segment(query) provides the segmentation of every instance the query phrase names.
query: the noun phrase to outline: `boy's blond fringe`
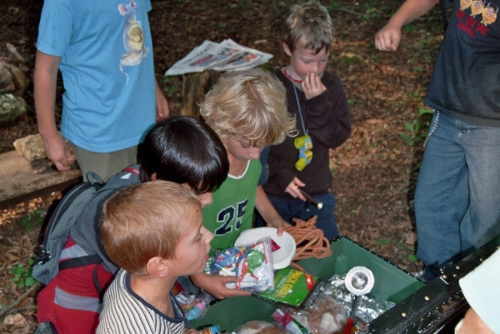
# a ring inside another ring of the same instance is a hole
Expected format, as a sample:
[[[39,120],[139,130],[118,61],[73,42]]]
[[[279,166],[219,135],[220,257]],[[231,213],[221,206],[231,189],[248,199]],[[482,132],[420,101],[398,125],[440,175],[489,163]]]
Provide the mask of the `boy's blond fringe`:
[[[206,96],[200,111],[208,125],[222,138],[231,136],[238,140],[248,140],[251,145],[257,147],[263,147],[269,145],[275,145],[283,142],[286,136],[295,136],[297,132],[295,125],[295,118],[288,114],[286,103],[286,91],[281,82],[270,73],[259,68],[238,72],[227,72],[222,75],[214,87]]]

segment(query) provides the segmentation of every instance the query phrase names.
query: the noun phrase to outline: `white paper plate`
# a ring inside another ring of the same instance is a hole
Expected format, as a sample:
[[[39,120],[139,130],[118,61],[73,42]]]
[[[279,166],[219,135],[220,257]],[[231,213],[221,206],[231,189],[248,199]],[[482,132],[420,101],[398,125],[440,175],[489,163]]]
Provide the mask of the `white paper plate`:
[[[238,247],[254,243],[266,237],[269,237],[281,248],[273,252],[273,269],[276,270],[284,268],[288,266],[295,255],[296,247],[295,241],[291,235],[287,232],[283,232],[281,236],[277,236],[277,229],[270,227],[261,227],[259,228],[255,228],[243,231],[235,242],[234,246]]]

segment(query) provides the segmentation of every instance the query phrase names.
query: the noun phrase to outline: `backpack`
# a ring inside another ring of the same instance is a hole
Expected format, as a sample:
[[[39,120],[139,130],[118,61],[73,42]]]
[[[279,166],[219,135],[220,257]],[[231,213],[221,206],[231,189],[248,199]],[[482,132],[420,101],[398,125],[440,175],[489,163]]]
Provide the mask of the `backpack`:
[[[94,171],[87,174],[88,181],[74,186],[63,198],[57,206],[49,221],[42,244],[37,255],[32,273],[35,279],[46,285],[62,270],[94,264],[102,263],[107,271],[114,275],[119,269],[108,257],[101,243],[100,219],[105,201],[119,190],[131,185],[140,183],[139,170],[138,165],[134,165],[113,176],[105,183]],[[63,249],[70,235],[72,240],[82,248],[88,255],[60,260]],[[100,286],[95,288],[100,292]]]

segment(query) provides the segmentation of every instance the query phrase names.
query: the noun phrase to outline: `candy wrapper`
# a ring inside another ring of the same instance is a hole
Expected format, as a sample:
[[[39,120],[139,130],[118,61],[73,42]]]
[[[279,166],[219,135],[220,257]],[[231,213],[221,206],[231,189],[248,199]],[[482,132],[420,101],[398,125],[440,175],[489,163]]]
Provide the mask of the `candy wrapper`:
[[[359,296],[359,305],[356,310],[355,314],[352,315],[363,322],[368,323],[375,319],[383,313],[393,307],[395,303],[388,301],[377,299],[379,300],[374,299],[370,294],[367,295]],[[353,305],[355,296],[345,287],[345,275],[334,275],[329,280],[323,292],[324,295],[328,295],[334,297],[337,302],[342,305],[346,313],[350,313]]]
[[[274,319],[287,328],[287,330],[296,334],[304,333],[319,334],[339,334],[343,332],[346,323],[347,317],[341,305],[332,297],[320,295],[308,309],[304,310],[298,310],[290,308],[287,311],[278,309],[273,315]]]
[[[185,314],[186,319],[190,320],[203,317],[207,311],[211,300],[210,295],[204,292],[198,296],[193,295],[189,295],[184,292],[179,292],[175,297],[181,306]]]
[[[252,244],[238,247],[229,248],[221,251],[217,251],[215,255],[211,260],[209,266],[209,273],[213,275],[217,274],[227,276],[234,276],[236,281],[225,285],[231,289],[242,289],[256,291],[263,291],[274,287],[274,276],[272,259],[271,238],[267,237]]]
[[[250,321],[246,323],[237,327],[231,334],[289,334],[289,332],[283,327],[277,324],[273,324],[263,321]]]
[[[260,298],[269,300],[273,302],[297,308],[304,308],[310,306],[321,292],[326,282],[320,278],[290,267],[286,267],[275,272],[274,288],[270,289],[255,295]]]

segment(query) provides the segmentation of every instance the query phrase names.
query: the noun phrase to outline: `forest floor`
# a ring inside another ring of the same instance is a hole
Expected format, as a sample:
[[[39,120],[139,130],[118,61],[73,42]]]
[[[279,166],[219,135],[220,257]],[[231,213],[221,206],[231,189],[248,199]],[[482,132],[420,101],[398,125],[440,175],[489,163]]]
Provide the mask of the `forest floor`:
[[[323,0],[322,4],[329,9],[334,23],[336,39],[327,68],[341,77],[351,106],[352,134],[345,144],[331,152],[331,169],[334,176],[333,191],[337,199],[335,215],[341,233],[408,272],[419,271],[422,266],[415,256],[417,238],[415,233],[413,207],[413,194],[423,151],[423,145],[430,118],[429,111],[423,104],[427,86],[442,36],[442,25],[437,8],[425,17],[405,27],[400,48],[395,52],[378,52],[374,46],[374,35],[388,20],[401,3],[400,0],[359,1],[343,0]],[[163,73],[172,65],[205,40],[217,42],[230,38],[240,44],[275,55],[264,67],[273,71],[288,64],[288,59],[282,50],[277,22],[284,17],[290,4],[300,1],[242,0],[221,1],[179,0],[152,1],[150,20],[153,37],[156,75],[162,89],[169,100],[171,114],[180,114],[183,76],[164,77]],[[48,210],[62,194],[54,193],[0,211],[0,253],[4,255],[0,263],[0,312],[16,301],[29,287],[19,287],[12,279],[27,277],[39,241],[42,223]],[[42,2],[33,0],[12,0],[2,14],[0,22],[0,57],[6,54],[5,43],[13,44],[23,57],[28,71],[27,75],[32,78],[35,57],[37,29]],[[28,113],[12,126],[0,129],[0,153],[13,150],[12,142],[16,139],[37,132],[31,86],[24,97],[29,107]],[[36,290],[8,313],[23,324],[17,327],[4,323],[0,324],[0,332],[30,333],[34,330],[36,310]],[[60,115],[60,98],[56,106]]]

